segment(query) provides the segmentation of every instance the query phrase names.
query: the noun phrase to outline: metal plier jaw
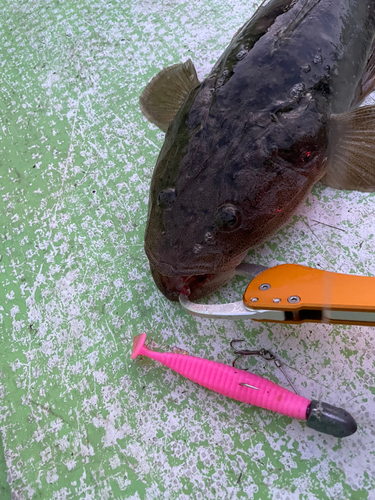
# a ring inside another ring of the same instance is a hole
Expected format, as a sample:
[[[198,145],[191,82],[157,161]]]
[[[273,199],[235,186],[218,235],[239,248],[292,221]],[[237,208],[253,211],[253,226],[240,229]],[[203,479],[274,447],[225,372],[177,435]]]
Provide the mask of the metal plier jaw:
[[[183,308],[193,315],[210,318],[252,319],[256,321],[298,324],[303,322],[347,324],[375,326],[375,278],[371,277],[342,274],[315,269],[305,266],[294,264],[284,264],[269,268],[247,264],[243,264],[237,267],[238,273],[252,278],[244,293],[242,301],[226,304],[197,304],[190,301],[186,295],[181,294],[179,299]]]

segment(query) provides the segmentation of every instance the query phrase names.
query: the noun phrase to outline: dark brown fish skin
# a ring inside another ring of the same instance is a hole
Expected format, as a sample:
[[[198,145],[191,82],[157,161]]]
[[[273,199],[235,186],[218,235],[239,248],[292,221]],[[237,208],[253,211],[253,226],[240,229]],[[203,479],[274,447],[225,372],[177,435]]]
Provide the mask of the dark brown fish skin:
[[[180,288],[175,286],[175,280],[166,280],[165,276],[183,278],[191,283],[192,299],[200,298],[222,285],[223,279],[211,279],[223,273],[233,274],[234,266],[247,250],[268,238],[286,222],[317,181],[325,174],[326,163],[332,144],[329,119],[332,114],[345,112],[361,102],[361,80],[373,47],[375,28],[375,1],[333,0],[274,0],[267,5],[261,16],[254,16],[233,40],[204,82],[190,93],[169,127],[155,169],[150,191],[149,214],[145,238],[145,248],[157,286],[170,300],[177,300]]]

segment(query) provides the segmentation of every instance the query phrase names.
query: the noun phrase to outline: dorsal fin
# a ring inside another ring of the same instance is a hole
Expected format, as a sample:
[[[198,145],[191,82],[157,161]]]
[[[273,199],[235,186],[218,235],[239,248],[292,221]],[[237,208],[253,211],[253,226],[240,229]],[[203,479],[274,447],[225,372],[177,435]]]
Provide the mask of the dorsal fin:
[[[165,132],[190,91],[196,87],[199,83],[194,65],[189,58],[185,63],[179,63],[163,69],[153,78],[143,91],[140,97],[140,105],[142,113],[153,123]]]

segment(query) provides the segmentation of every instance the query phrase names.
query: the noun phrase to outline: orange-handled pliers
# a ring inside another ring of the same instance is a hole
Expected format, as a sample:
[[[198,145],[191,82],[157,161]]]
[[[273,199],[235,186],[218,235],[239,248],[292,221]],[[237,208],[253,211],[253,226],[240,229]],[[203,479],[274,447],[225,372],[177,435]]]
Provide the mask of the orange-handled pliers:
[[[304,322],[345,324],[352,325],[364,325],[375,326],[375,278],[371,277],[343,274],[325,271],[295,264],[283,264],[270,268],[249,264],[241,264],[236,270],[238,274],[246,275],[252,278],[244,293],[242,301],[226,304],[205,305],[191,302],[186,295],[180,294],[180,303],[185,310],[196,316],[214,318],[248,318],[258,321],[297,324]]]

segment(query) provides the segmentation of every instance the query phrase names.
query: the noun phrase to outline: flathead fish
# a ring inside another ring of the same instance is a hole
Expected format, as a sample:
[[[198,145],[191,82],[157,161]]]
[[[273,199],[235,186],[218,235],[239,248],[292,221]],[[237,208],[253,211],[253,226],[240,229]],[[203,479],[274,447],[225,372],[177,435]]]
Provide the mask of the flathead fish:
[[[375,106],[358,107],[375,86],[375,0],[272,0],[259,8],[255,14],[237,33],[204,82],[199,82],[191,60],[164,69],[152,79],[141,95],[140,104],[144,115],[166,132],[165,141],[158,158],[151,183],[148,219],[145,238],[145,249],[156,285],[169,299],[176,300],[182,289],[189,289],[194,300],[215,290],[232,277],[235,268],[250,248],[263,242],[284,225],[319,180],[334,188],[373,191],[375,187]]]

